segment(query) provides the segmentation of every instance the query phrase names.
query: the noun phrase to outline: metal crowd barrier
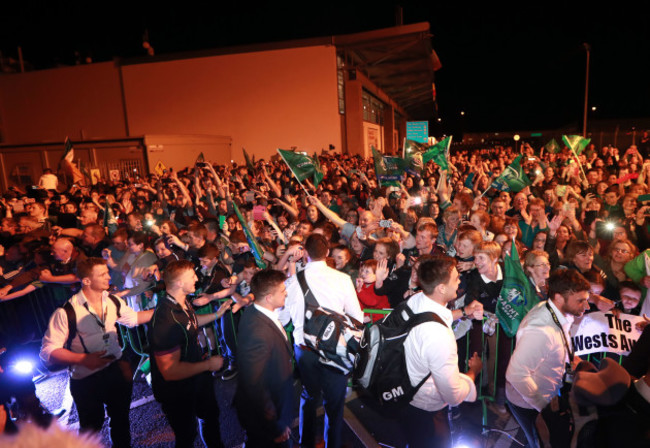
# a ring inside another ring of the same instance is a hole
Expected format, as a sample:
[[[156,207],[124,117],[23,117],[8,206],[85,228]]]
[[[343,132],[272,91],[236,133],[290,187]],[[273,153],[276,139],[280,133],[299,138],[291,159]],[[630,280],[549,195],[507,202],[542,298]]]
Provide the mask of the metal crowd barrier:
[[[7,301],[0,302],[0,332],[4,338],[24,342],[41,340],[47,329],[49,320],[55,309],[61,306],[71,297],[73,293],[70,287],[59,285],[45,285],[22,297]]]

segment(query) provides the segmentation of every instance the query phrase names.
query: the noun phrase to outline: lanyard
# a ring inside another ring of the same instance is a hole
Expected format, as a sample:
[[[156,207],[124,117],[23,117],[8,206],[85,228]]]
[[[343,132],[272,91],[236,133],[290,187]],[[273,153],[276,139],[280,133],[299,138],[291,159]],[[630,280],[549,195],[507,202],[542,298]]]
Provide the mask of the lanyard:
[[[105,324],[107,313],[107,311],[106,306],[103,310],[102,319],[100,320],[98,316],[93,313],[90,309],[87,302],[86,301],[83,305],[91,316],[94,318],[98,325],[102,330],[103,333],[105,333]]]
[[[451,236],[449,240],[448,241],[445,235],[446,231],[442,231],[442,239],[445,246],[448,249],[452,246],[456,238],[457,232],[458,229],[455,229]]]
[[[561,334],[569,359],[569,360],[566,364],[566,371],[570,374],[572,371],[571,363],[573,362],[574,352],[570,349],[565,332],[550,304],[547,299],[546,305],[552,317],[555,324],[560,330]]]
[[[195,327],[193,328],[198,329],[198,321],[195,314],[192,309],[190,313],[182,306],[176,300],[171,294],[167,293],[166,296],[168,300],[177,305],[178,305],[188,318],[189,323],[188,321],[187,329],[189,330],[190,326]]]

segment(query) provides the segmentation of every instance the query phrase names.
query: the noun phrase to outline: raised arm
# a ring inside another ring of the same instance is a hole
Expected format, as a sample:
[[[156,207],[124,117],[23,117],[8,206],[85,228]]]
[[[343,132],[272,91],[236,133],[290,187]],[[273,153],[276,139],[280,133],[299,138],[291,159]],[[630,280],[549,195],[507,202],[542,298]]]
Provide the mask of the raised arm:
[[[343,219],[336,213],[324,206],[318,198],[314,196],[309,196],[308,200],[311,204],[316,206],[321,212],[324,216],[338,227],[342,228],[347,222]]]

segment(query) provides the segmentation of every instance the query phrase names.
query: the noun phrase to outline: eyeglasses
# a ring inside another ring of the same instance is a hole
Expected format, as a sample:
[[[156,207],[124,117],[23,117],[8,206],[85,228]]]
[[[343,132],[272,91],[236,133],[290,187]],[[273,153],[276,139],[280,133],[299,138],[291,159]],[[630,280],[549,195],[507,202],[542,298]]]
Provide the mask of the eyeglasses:
[[[628,254],[631,252],[627,249],[616,248],[615,247],[614,252],[616,252],[624,254]]]
[[[541,263],[537,264],[531,266],[533,267],[538,267],[543,266],[541,267],[546,267],[550,268],[551,267],[550,263]]]

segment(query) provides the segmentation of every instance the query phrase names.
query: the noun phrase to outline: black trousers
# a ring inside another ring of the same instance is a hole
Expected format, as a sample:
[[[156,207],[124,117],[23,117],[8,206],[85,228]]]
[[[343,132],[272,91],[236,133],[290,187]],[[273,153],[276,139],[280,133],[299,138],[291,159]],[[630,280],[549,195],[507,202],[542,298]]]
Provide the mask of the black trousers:
[[[131,447],[131,441],[129,415],[132,391],[132,372],[127,360],[117,360],[105,368],[83,379],[70,379],[70,390],[78,412],[81,431],[100,432],[104,422],[104,404],[110,420],[110,436],[114,447]]]
[[[450,447],[451,438],[448,417],[448,406],[438,411],[426,411],[415,407],[409,404],[400,414],[398,419],[403,432],[407,439],[408,444],[408,448],[446,448]]]
[[[188,382],[184,382],[181,390],[174,390],[172,385],[167,384],[168,389],[163,393],[156,396],[175,434],[177,448],[190,448],[194,446],[194,441],[197,435],[197,418],[199,423],[201,437],[205,446],[211,448],[222,448],[223,444],[221,440],[219,421],[219,409],[215,394],[213,377],[210,373],[205,372],[194,377]]]
[[[241,313],[245,310],[240,310],[236,313],[233,314],[229,309],[220,320],[221,340],[223,351],[223,356],[230,362],[236,362],[237,346],[237,331],[240,319],[241,319]]]

